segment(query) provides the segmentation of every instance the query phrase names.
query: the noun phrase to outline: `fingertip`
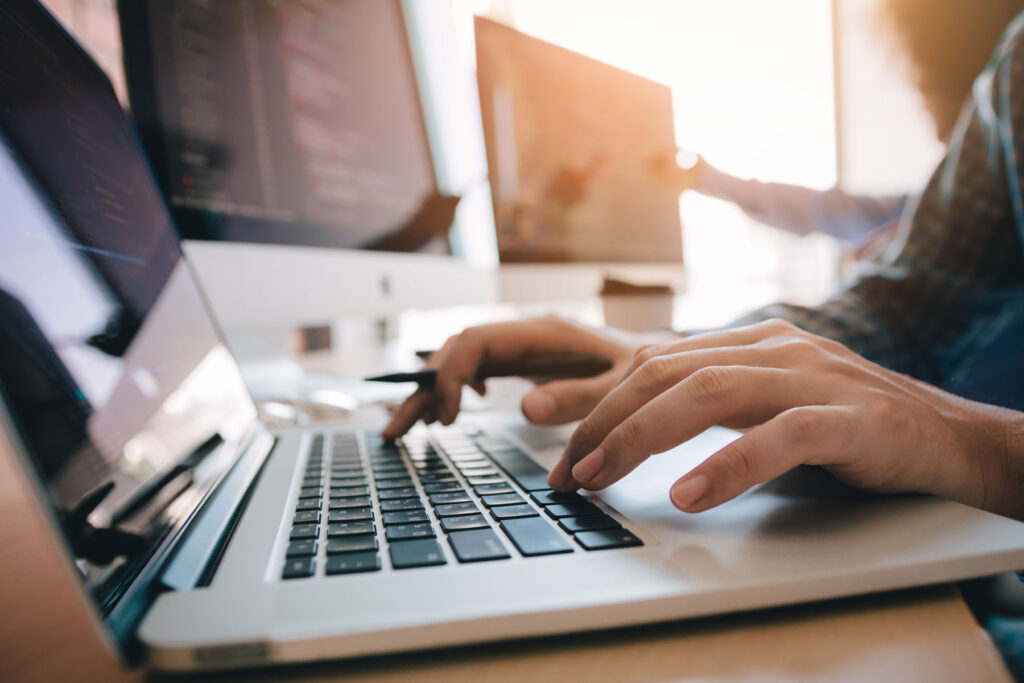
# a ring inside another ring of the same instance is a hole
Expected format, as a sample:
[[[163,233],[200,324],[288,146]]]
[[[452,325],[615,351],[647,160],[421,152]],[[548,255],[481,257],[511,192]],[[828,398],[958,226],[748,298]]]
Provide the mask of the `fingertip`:
[[[568,484],[571,478],[569,465],[566,459],[562,456],[549,473],[547,483],[554,489],[560,489]]]
[[[545,424],[551,422],[555,415],[557,407],[555,399],[549,392],[544,389],[535,389],[524,396],[521,403],[521,409],[525,417],[531,422],[539,424]]]
[[[696,512],[706,508],[702,507],[710,488],[710,479],[704,473],[698,473],[682,479],[674,484],[670,490],[670,498],[674,506],[683,511]]]

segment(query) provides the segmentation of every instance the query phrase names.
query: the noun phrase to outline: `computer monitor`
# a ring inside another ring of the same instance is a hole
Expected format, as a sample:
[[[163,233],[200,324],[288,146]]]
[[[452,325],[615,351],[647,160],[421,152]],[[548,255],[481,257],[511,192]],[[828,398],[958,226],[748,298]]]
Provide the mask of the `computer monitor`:
[[[411,306],[455,303],[480,298],[482,274],[451,258],[447,236],[458,200],[439,194],[401,4],[398,0],[252,1],[208,2],[204,0],[122,0],[119,5],[126,77],[132,112],[179,230],[227,327],[265,322],[316,323],[349,313],[383,314]],[[374,254],[370,250],[412,254]]]
[[[520,32],[494,21],[475,17],[476,69],[500,261],[505,275],[523,275],[523,269],[507,268],[511,264],[588,264],[596,268],[557,268],[564,281],[566,274],[594,272],[592,287],[599,287],[597,272],[606,271],[627,279],[678,281],[682,276],[682,235],[678,193],[659,184],[649,170],[652,156],[675,148],[671,88]],[[526,269],[520,283],[537,282],[541,269]]]

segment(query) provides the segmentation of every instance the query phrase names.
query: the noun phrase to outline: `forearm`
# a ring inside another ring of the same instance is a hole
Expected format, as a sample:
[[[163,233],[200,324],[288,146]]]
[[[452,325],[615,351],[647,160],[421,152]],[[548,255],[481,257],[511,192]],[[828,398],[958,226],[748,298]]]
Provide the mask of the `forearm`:
[[[879,229],[890,224],[898,218],[906,202],[905,196],[878,197],[850,194],[838,188],[822,190],[781,183],[769,183],[733,177],[705,163],[700,168],[694,189],[703,194],[733,203],[754,219],[772,227],[796,234],[804,235],[816,232],[827,234],[851,245],[861,244]]]

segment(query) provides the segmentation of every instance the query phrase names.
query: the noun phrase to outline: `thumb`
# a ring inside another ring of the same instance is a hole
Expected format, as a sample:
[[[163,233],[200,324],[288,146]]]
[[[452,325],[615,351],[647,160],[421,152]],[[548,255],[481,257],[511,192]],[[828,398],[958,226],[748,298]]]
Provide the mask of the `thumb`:
[[[559,424],[581,419],[590,413],[593,409],[614,385],[615,379],[610,372],[598,376],[584,379],[568,379],[549,382],[532,390],[523,397],[521,407],[524,416],[531,422],[541,425]]]

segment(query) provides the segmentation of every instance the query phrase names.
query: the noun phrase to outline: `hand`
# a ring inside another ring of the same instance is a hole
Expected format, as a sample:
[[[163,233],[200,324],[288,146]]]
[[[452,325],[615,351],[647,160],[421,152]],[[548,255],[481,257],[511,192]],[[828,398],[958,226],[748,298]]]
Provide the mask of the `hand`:
[[[430,424],[439,419],[443,425],[451,424],[458,414],[463,385],[469,383],[481,363],[515,359],[534,352],[585,352],[608,358],[614,363],[612,369],[595,377],[553,381],[540,386],[523,397],[522,410],[527,419],[539,424],[555,424],[583,418],[622,376],[633,360],[636,350],[644,341],[641,337],[613,329],[593,329],[553,315],[531,320],[500,323],[470,328],[451,338],[426,363],[427,367],[438,368],[438,374],[433,388],[421,387],[403,403],[382,433],[387,438],[396,438],[407,432],[419,418]],[[485,389],[481,383],[470,385],[481,395]]]
[[[693,165],[684,167],[679,165],[678,158],[678,151],[672,151],[655,154],[649,160],[649,166],[651,171],[660,182],[667,187],[679,193],[696,188],[706,163],[700,155],[695,155],[696,159]]]
[[[850,485],[881,492],[912,491],[930,493],[1006,514],[1024,515],[1019,475],[1005,465],[1022,459],[1010,454],[1024,432],[1024,414],[969,401],[871,363],[840,344],[803,331],[785,321],[774,320],[738,329],[704,334],[641,350],[622,380],[581,423],[548,479],[556,490],[602,489],[622,478],[652,454],[664,452],[714,425],[752,429],[671,485],[670,497],[677,509],[700,512],[728,501],[756,484],[771,479],[801,464],[821,465]]]

